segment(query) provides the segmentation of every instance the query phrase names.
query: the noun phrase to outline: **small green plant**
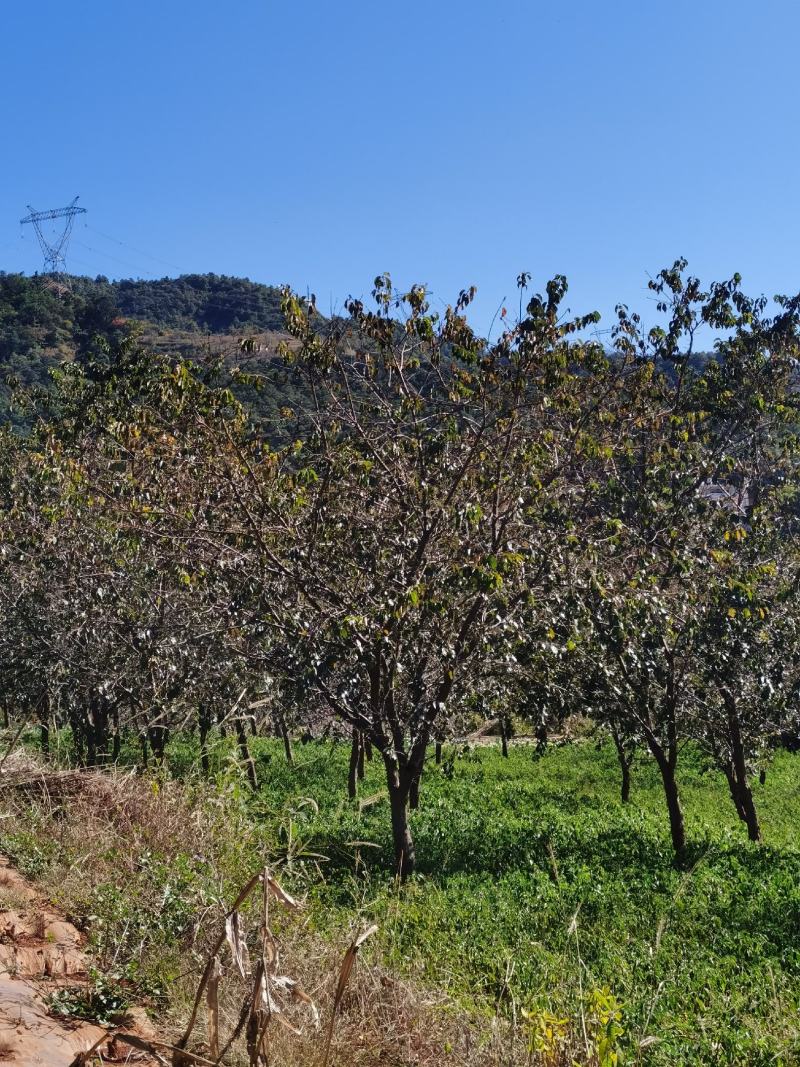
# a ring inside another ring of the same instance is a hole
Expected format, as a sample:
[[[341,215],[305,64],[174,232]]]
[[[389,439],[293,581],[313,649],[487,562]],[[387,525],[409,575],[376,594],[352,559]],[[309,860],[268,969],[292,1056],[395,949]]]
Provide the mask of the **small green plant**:
[[[124,990],[113,975],[102,975],[95,971],[91,971],[87,984],[66,986],[51,993],[46,1000],[50,1013],[61,1017],[91,1021],[103,1026],[110,1026],[120,1023],[125,1017],[129,1007],[129,1000]]]
[[[625,1032],[622,1022],[622,1005],[608,987],[590,989],[587,998],[589,1010],[587,1024],[593,1054],[596,1058],[597,1067],[617,1067],[621,1063],[620,1040]]]
[[[531,1055],[537,1057],[538,1061],[547,1067],[562,1063],[570,1039],[569,1030],[569,1020],[546,1010],[523,1010],[524,1027],[527,1036],[528,1050]]]

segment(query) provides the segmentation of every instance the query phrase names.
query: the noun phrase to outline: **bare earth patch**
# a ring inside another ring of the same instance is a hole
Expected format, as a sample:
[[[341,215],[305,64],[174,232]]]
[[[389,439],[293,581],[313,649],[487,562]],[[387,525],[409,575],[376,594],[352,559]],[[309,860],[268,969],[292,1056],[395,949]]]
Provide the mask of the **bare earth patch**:
[[[155,1062],[145,1054],[118,1045],[112,1034],[96,1024],[53,1016],[48,1006],[52,995],[67,986],[74,987],[86,982],[87,966],[82,949],[82,935],[44,900],[24,877],[0,857],[0,1062],[28,1067],[71,1067],[80,1061],[80,1055],[95,1047],[94,1062],[151,1064]],[[147,1038],[149,1026],[143,1014],[137,1013],[135,1030]]]

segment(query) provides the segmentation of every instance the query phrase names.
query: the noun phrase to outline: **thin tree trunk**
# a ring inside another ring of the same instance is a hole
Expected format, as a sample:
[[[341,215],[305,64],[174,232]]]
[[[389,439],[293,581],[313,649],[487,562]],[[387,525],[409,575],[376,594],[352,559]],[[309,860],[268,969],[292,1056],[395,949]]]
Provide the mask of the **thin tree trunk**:
[[[288,730],[284,724],[281,729],[281,733],[283,741],[284,747],[285,758],[288,765],[292,766],[294,762],[293,755],[293,751],[291,737]]]
[[[198,730],[200,746],[200,750],[201,766],[205,777],[210,776],[210,763],[208,747],[208,736],[211,724],[211,715],[209,709],[204,703],[200,703],[198,707]]]
[[[357,776],[359,781],[363,781],[365,776],[365,740],[363,732],[359,732],[357,767]]]
[[[621,799],[622,803],[628,803],[630,798],[631,776],[630,769],[632,761],[632,756],[629,756],[625,749],[624,743],[621,736],[616,728],[612,726],[611,731],[618,757],[621,773]]]
[[[440,740],[436,740],[435,745],[435,761],[437,765],[441,764],[442,760],[442,743]]]
[[[249,783],[254,791],[258,791],[258,779],[255,764],[249,750],[247,736],[245,726],[243,720],[238,716],[235,721],[235,726],[240,753],[241,757],[244,762]]]
[[[499,718],[499,722],[501,734],[501,753],[503,758],[508,758],[509,753],[508,746],[508,736],[507,723],[505,714],[501,714]]]
[[[682,868],[686,861],[686,846],[685,829],[683,816],[675,773],[674,761],[669,760],[662,751],[654,753],[659,766],[668,810],[672,843],[675,856],[675,865]]]
[[[721,691],[728,713],[728,721],[733,769],[737,787],[738,802],[737,806],[741,816],[747,827],[749,840],[760,841],[760,829],[751,789],[748,780],[744,746],[742,740],[736,700],[730,690],[724,687]]]
[[[113,709],[112,718],[113,727],[112,734],[112,758],[115,763],[119,760],[121,749],[121,734],[119,708],[116,702]]]
[[[621,763],[621,771],[622,775],[621,784],[621,803],[626,804],[630,801],[630,796],[631,780],[630,765],[626,760]]]
[[[210,773],[210,764],[208,747],[207,743],[208,733],[208,727],[200,724],[199,729],[200,751],[201,765],[205,778],[209,777]]]
[[[357,776],[360,747],[360,735],[357,728],[353,726],[348,773],[348,796],[351,800],[356,798],[357,794]]]
[[[41,748],[44,755],[49,757],[50,751],[50,728],[48,722],[42,722],[40,728]]]

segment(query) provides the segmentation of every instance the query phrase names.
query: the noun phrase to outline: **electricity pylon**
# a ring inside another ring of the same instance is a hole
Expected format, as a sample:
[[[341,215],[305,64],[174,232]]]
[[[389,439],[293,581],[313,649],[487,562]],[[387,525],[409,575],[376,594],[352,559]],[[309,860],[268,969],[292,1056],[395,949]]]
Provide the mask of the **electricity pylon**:
[[[75,216],[81,213],[86,213],[86,209],[77,206],[77,195],[67,207],[38,212],[29,204],[30,214],[21,220],[21,224],[33,224],[44,258],[44,273],[58,275],[66,273],[65,253],[71,233]],[[58,239],[51,241],[46,238],[42,230],[41,223],[57,219],[65,219],[64,226]]]

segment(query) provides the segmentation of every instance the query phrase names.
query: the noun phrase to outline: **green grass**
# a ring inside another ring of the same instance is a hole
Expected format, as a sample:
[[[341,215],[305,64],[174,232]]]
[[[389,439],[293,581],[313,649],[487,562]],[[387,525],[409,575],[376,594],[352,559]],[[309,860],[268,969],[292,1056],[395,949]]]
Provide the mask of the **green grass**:
[[[420,874],[401,890],[391,880],[388,807],[384,798],[361,811],[344,797],[347,746],[298,746],[295,767],[287,767],[276,744],[257,740],[253,745],[263,786],[249,813],[273,841],[280,840],[295,869],[310,865],[304,854],[323,854],[322,877],[309,880],[318,926],[338,925],[355,911],[381,924],[384,954],[392,966],[465,999],[479,999],[494,1007],[578,1016],[581,990],[608,986],[623,1004],[629,1059],[644,1040],[643,1062],[659,1064],[800,1062],[800,758],[779,753],[764,786],[754,786],[765,842],[752,846],[734,812],[722,775],[705,769],[697,753],[687,750],[682,757],[681,789],[693,862],[688,874],[673,869],[663,796],[655,766],[644,756],[636,766],[632,802],[623,806],[618,797],[618,772],[614,749],[586,743],[556,748],[538,758],[530,747],[515,747],[506,761],[494,748],[477,749],[427,772],[420,809],[412,817]],[[382,767],[374,762],[359,790],[363,798],[382,792]],[[188,753],[175,747],[173,764],[188,766]]]
[[[262,787],[257,797],[230,781],[231,750],[222,743],[215,753],[216,773],[237,829],[230,843],[232,879],[267,849],[285,864],[283,877],[309,895],[311,923],[320,933],[339,931],[356,917],[380,923],[379,949],[388,966],[482,1010],[530,1015],[532,1027],[546,1011],[578,1023],[591,992],[608,987],[622,1005],[624,1063],[664,1064],[800,1064],[800,757],[779,752],[763,786],[754,787],[765,840],[753,846],[736,817],[722,776],[706,769],[693,750],[683,753],[680,780],[692,860],[688,873],[674,870],[662,793],[655,767],[644,757],[635,765],[632,802],[622,806],[618,796],[618,771],[613,748],[584,743],[551,749],[539,758],[530,747],[515,747],[506,761],[495,748],[481,748],[428,768],[419,810],[411,815],[420,873],[401,888],[392,880],[388,805],[384,796],[362,809],[345,796],[347,745],[297,745],[295,767],[286,765],[279,743],[258,739],[252,743]],[[170,770],[190,782],[195,776],[193,741],[183,738],[170,746]],[[359,788],[361,798],[378,797],[383,791],[382,767],[376,760]]]

